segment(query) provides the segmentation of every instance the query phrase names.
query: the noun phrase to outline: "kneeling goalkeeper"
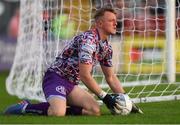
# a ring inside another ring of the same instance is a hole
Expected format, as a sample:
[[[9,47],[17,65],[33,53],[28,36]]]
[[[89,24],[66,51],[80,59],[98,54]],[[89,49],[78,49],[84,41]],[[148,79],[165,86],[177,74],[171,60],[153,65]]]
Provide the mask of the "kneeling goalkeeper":
[[[86,87],[104,102],[110,111],[114,111],[114,107],[120,110],[115,99],[113,99],[111,94],[107,94],[107,93],[103,91],[94,79],[91,74],[94,66],[98,63],[100,64],[106,80],[109,86],[114,93],[125,93],[125,92],[120,82],[116,76],[113,72],[112,61],[112,55],[113,51],[108,41],[108,36],[116,33],[117,20],[115,11],[111,8],[105,8],[98,9],[94,17],[95,23],[95,27],[74,37],[71,41],[63,50],[52,64],[47,70],[44,76],[42,87],[47,102],[44,102],[36,104],[32,104],[27,101],[22,101],[21,103],[17,104],[11,106],[6,109],[5,114],[24,114],[31,113],[41,115],[57,116],[74,115],[93,115],[100,116],[100,108],[97,102],[93,96],[85,90],[78,86],[80,80],[84,83]],[[140,110],[137,106],[133,105],[132,112],[140,112]]]

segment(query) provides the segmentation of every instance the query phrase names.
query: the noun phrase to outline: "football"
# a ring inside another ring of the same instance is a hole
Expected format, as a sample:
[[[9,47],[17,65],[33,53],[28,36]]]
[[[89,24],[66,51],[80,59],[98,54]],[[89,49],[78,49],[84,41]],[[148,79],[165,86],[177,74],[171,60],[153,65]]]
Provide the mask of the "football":
[[[127,115],[131,112],[132,108],[132,102],[127,94],[117,93],[119,94],[115,94],[115,99],[118,103],[118,107],[119,105],[120,109],[115,108],[114,110],[114,114],[123,115]]]

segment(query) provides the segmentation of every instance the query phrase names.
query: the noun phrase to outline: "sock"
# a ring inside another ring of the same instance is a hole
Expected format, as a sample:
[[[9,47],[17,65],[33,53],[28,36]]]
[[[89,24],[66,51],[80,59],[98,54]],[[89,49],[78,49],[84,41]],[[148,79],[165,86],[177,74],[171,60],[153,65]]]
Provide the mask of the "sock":
[[[25,109],[25,113],[35,114],[40,115],[48,115],[47,111],[48,113],[49,103],[47,102],[42,102],[44,103],[32,104],[28,104],[26,108]],[[82,107],[74,106],[69,106],[71,107],[67,107],[66,110],[66,115],[82,115]]]
[[[32,104],[28,104],[26,108],[25,109],[25,113],[28,113],[40,115],[48,115],[47,112],[48,112],[49,104],[48,102],[42,102],[44,103]]]
[[[82,107],[74,106],[69,106],[71,107],[67,107],[66,110],[66,115],[82,115]]]

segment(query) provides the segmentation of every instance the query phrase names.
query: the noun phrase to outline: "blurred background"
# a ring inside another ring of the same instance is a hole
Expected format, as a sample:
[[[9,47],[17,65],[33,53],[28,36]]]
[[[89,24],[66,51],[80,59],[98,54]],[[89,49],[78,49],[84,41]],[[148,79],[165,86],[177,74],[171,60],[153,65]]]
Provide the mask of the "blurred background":
[[[41,89],[42,77],[46,69],[51,63],[57,55],[59,51],[61,51],[64,44],[75,35],[91,28],[94,21],[92,17],[98,9],[104,6],[110,6],[114,8],[117,13],[117,34],[110,37],[110,42],[113,49],[113,63],[115,72],[120,80],[128,86],[132,86],[129,91],[134,98],[139,98],[153,96],[172,95],[179,94],[179,86],[167,84],[167,86],[157,87],[164,83],[171,83],[175,80],[168,81],[168,74],[172,74],[167,72],[167,64],[171,64],[171,67],[176,66],[176,68],[170,68],[176,70],[176,74],[172,73],[178,79],[175,83],[179,83],[180,65],[180,0],[0,0],[0,72],[7,71],[9,76],[3,76],[6,80],[6,87],[9,94],[16,95],[21,98],[26,97],[29,99],[43,100],[43,94]],[[176,36],[176,40],[169,41],[175,43],[175,53],[176,63],[171,63],[172,59],[167,58],[167,53],[170,53],[167,48],[171,48],[166,43],[167,38],[166,31],[170,31],[171,27],[175,27],[176,32],[172,36]],[[176,5],[172,7],[176,10],[174,20],[175,24],[166,26],[166,12],[169,12],[169,5],[174,1],[176,1]],[[94,78],[104,85],[104,79],[99,64],[93,72]],[[145,85],[140,88],[135,87],[139,85]],[[15,58],[14,64],[12,70],[11,67]],[[160,88],[157,93],[156,88]],[[173,99],[177,99],[176,95]],[[19,9],[21,4],[21,10]]]
[[[14,57],[16,44],[17,42],[18,29],[19,19],[19,4],[20,6],[19,0],[0,0],[0,71],[7,70],[9,70],[12,64]]]
[[[136,41],[135,39],[140,37],[145,38],[149,37],[153,39],[158,38],[165,38],[165,21],[166,1],[164,0],[102,0],[85,0],[81,2],[82,8],[87,7],[92,4],[94,9],[94,11],[104,5],[108,5],[112,6],[117,9],[118,23],[118,29],[117,33],[120,37],[117,38],[124,39],[130,37],[135,34],[137,36],[133,39]],[[19,12],[20,0],[0,0],[0,71],[9,70],[13,62],[18,33],[19,17]],[[73,5],[78,8],[74,8],[73,7],[73,11],[68,12],[70,2],[68,0],[64,2],[65,6],[65,13],[69,15],[71,14],[70,20],[76,23],[71,25],[69,24],[70,28],[67,27],[67,32],[63,28],[62,34],[58,34],[56,35],[62,36],[67,40],[66,33],[71,33],[73,33],[69,35],[73,35],[79,31],[83,31],[89,29],[91,24],[88,22],[91,18],[89,12],[90,11],[86,11],[80,10],[82,15],[79,17],[79,7],[78,2],[73,1]],[[179,7],[179,0],[176,0],[176,34],[178,40],[179,38],[180,30]],[[132,48],[132,54],[131,61],[139,61],[139,55],[136,48]],[[57,24],[58,26],[59,16],[52,21],[52,28],[54,31],[55,36],[56,34],[56,30]],[[45,9],[43,18],[46,24],[50,20],[51,20],[48,14],[49,10]],[[45,2],[44,8],[46,8],[48,4]],[[79,23],[79,18],[81,18],[82,23]],[[54,5],[59,2],[53,2]],[[75,27],[73,32],[72,27]],[[63,19],[61,16],[61,22]],[[137,53],[134,56],[133,53]],[[65,19],[67,17],[64,17],[64,21]],[[72,31],[69,32],[69,29]],[[161,46],[160,44],[160,48],[162,48]],[[59,6],[61,5],[56,5]]]

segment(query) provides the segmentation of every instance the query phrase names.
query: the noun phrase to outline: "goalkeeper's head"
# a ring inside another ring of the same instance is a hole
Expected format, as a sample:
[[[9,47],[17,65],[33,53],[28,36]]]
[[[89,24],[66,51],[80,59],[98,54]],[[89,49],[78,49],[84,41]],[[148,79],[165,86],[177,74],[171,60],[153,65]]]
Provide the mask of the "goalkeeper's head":
[[[103,32],[103,35],[112,35],[116,33],[116,29],[117,23],[116,13],[114,9],[109,7],[102,7],[104,8],[100,8],[99,11],[98,9],[94,16],[95,24],[95,26],[99,29],[102,34]]]

